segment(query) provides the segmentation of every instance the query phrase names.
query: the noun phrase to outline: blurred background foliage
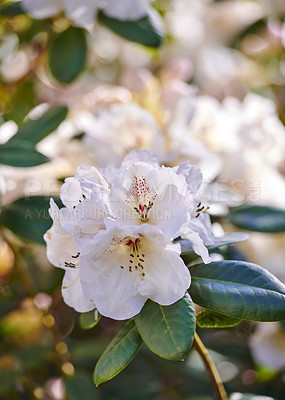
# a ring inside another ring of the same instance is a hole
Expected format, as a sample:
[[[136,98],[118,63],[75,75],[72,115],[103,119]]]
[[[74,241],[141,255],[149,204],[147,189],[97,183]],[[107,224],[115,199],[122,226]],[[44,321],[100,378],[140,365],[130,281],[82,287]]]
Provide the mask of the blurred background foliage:
[[[170,132],[169,116],[174,107],[175,96],[193,96],[194,101],[206,95],[220,102],[231,95],[240,101],[250,92],[270,98],[275,108],[275,115],[282,127],[285,120],[285,3],[281,0],[230,0],[218,1],[156,0],[152,5],[160,17],[154,21],[149,15],[138,21],[119,21],[100,12],[94,27],[88,30],[75,26],[61,13],[51,18],[41,20],[31,18],[17,2],[2,1],[0,11],[0,183],[1,202],[0,241],[0,399],[91,400],[132,400],[208,400],[213,399],[212,389],[203,364],[193,349],[184,363],[165,361],[154,355],[144,345],[134,360],[118,377],[96,388],[91,379],[95,363],[111,339],[122,326],[120,322],[101,318],[97,326],[87,330],[82,328],[79,315],[63,303],[60,288],[64,272],[51,266],[46,259],[43,235],[52,223],[47,212],[50,195],[58,198],[60,185],[65,177],[73,175],[78,164],[106,166],[107,157],[118,157],[116,146],[126,143],[122,153],[134,147],[132,139],[124,137],[127,124],[119,127],[118,138],[108,136],[106,153],[102,153],[101,140],[88,124],[87,112],[100,119],[100,109],[110,110],[114,104],[134,103],[149,111],[162,131]],[[284,263],[285,228],[284,179],[285,168],[284,129],[280,141],[268,135],[263,140],[275,145],[269,156],[273,165],[263,174],[272,185],[265,186],[266,194],[257,205],[250,197],[263,186],[261,166],[265,163],[264,153],[260,152],[261,161],[256,159],[254,139],[249,156],[257,166],[256,174],[243,175],[239,186],[241,199],[221,201],[219,210],[212,207],[212,220],[217,229],[251,231],[251,238],[244,243],[211,250],[215,258],[248,260],[263,265],[285,282]],[[199,333],[215,362],[232,400],[259,399],[258,394],[279,400],[285,399],[285,323],[258,323],[243,321],[235,327],[224,329],[198,328]],[[224,172],[228,166],[220,146],[233,140],[231,136],[207,136],[219,111],[205,108],[195,139],[223,158]],[[234,173],[226,178],[213,172],[215,165],[211,158],[205,170],[215,175],[209,181],[225,183],[231,195],[229,182],[242,177]],[[241,155],[248,148],[243,147],[228,157],[235,159],[234,172],[252,171]],[[165,164],[172,165],[180,157],[161,156]],[[256,132],[260,111],[255,123],[245,122],[245,127]],[[194,154],[195,163],[203,164],[204,156]],[[168,137],[167,145],[175,153]],[[238,119],[246,117],[238,111]],[[229,128],[225,121],[224,132]]]

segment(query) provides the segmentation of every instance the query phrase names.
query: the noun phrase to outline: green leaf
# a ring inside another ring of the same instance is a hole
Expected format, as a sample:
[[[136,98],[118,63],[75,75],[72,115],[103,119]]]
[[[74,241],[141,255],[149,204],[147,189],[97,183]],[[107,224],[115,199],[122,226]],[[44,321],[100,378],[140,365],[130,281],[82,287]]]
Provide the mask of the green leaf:
[[[222,237],[216,238],[215,237],[213,245],[206,246],[209,250],[228,245],[243,241],[249,238],[248,234],[240,232],[234,232],[232,233],[226,234]],[[179,240],[175,241],[175,243],[179,243],[181,247],[181,255],[185,255],[189,253],[194,253],[193,248],[191,243],[187,240],[183,240],[179,239]]]
[[[138,20],[119,20],[109,17],[102,12],[99,12],[97,20],[103,25],[108,28],[112,31],[125,39],[151,47],[155,48],[159,47],[162,43],[163,39],[163,30],[161,26],[159,18],[156,14],[154,19],[152,13]]]
[[[24,146],[9,146],[6,144],[1,146],[0,147],[0,164],[18,167],[31,167],[40,165],[49,162],[49,158],[38,152],[32,148],[28,148]]]
[[[94,371],[93,378],[96,386],[111,379],[124,369],[134,357],[139,350],[142,344],[142,340],[137,330],[134,320],[130,320],[118,333],[103,353],[98,361]]]
[[[58,126],[63,122],[67,115],[68,109],[64,106],[60,106],[51,109],[46,112],[43,116],[36,120],[30,120],[20,127],[18,131],[5,145],[6,146],[17,145],[28,146],[26,147],[33,146],[42,140],[48,135],[57,129]]]
[[[231,223],[238,227],[251,231],[270,233],[276,233],[285,232],[285,212],[284,210],[266,206],[256,206],[246,205],[231,212],[228,217]]]
[[[237,318],[229,317],[225,315],[209,310],[208,311],[207,309],[200,312],[196,315],[196,321],[199,326],[205,328],[225,328],[232,327],[240,323],[243,320]]]
[[[190,268],[192,280],[191,286],[189,292],[192,297],[194,302],[206,308],[235,318],[259,321],[276,321],[285,319],[285,285],[270,273],[258,265],[242,261],[218,261],[206,265],[202,264],[196,265]]]
[[[22,2],[19,1],[12,4],[7,5],[1,8],[0,12],[0,16],[8,17],[12,17],[20,15],[27,13],[26,12],[22,6]]]
[[[71,26],[64,31],[56,35],[50,46],[48,56],[49,67],[52,74],[57,81],[67,84],[70,83],[76,79],[85,67],[87,56],[87,43],[84,30],[76,27]]]
[[[0,218],[1,222],[14,233],[26,240],[41,244],[44,243],[43,235],[50,227],[52,222],[48,212],[49,206],[49,199],[43,196],[34,196],[27,198],[22,198],[3,208]],[[54,199],[59,205],[60,203],[60,199]]]
[[[166,306],[162,306],[152,301],[148,300],[140,313],[135,318],[136,325],[141,336],[146,345],[156,354],[163,358],[170,360],[184,360],[192,345],[195,331],[195,310],[191,297],[187,294],[181,299],[172,305]]]
[[[92,328],[98,324],[101,318],[101,316],[96,309],[85,313],[82,313],[80,316],[79,324],[82,329],[87,330]]]
[[[64,377],[65,386],[66,392],[66,398],[69,400],[94,400],[101,399],[97,389],[95,388],[91,378],[88,374],[82,371],[76,371],[74,375]]]

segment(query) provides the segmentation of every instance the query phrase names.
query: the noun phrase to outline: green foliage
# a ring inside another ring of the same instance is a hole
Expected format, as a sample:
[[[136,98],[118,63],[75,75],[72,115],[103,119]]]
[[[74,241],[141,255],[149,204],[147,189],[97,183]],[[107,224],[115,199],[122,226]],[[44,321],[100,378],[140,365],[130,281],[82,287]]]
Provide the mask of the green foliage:
[[[240,228],[246,229],[250,231],[269,233],[276,233],[285,232],[285,210],[279,209],[267,206],[256,206],[246,205],[231,212],[228,217],[231,223]]]
[[[0,16],[7,17],[12,17],[20,15],[27,13],[26,12],[22,6],[21,2],[19,1],[2,7],[0,10]]]
[[[72,26],[55,36],[50,46],[48,56],[48,61],[50,70],[55,79],[61,83],[67,84],[70,83],[76,79],[85,67],[87,56],[87,42],[84,30],[76,27]]]
[[[36,120],[29,120],[21,126],[16,134],[6,143],[0,147],[0,164],[8,165],[18,167],[30,167],[37,166],[50,161],[49,158],[40,153],[35,150],[35,145],[55,130],[66,117],[68,110],[65,106],[61,106],[48,110],[43,116]]]
[[[106,381],[114,377],[126,367],[134,357],[139,350],[142,344],[142,340],[137,330],[134,320],[130,320],[119,332],[112,341],[101,356],[95,368],[93,377],[94,381],[97,386]]]
[[[51,133],[57,129],[59,125],[63,122],[67,115],[68,109],[64,106],[60,106],[51,109],[46,112],[43,116],[36,120],[29,120],[20,127],[18,131],[4,146],[24,146],[31,147],[35,145],[42,140]]]
[[[240,261],[218,261],[206,265],[202,264],[197,265],[190,268],[192,280],[191,286],[189,292],[192,297],[194,302],[206,308],[235,318],[259,321],[276,321],[285,319],[285,286],[276,278],[264,269],[257,265],[251,263]]]
[[[101,318],[101,316],[96,309],[85,313],[82,313],[80,316],[79,324],[82,329],[87,330],[92,328],[98,324]]]
[[[195,331],[195,308],[190,297],[187,293],[182,299],[169,306],[163,306],[148,300],[140,313],[135,318],[136,325],[143,340],[150,349],[156,354],[169,360],[184,360],[192,345]]]
[[[100,12],[98,16],[98,21],[103,25],[111,30],[115,33],[124,38],[128,40],[142,44],[146,46],[155,48],[159,47],[162,43],[163,39],[163,31],[158,21],[155,20],[150,14],[136,21],[128,20],[119,20],[109,17],[102,12]]]
[[[66,392],[66,398],[69,400],[98,400],[101,398],[97,390],[94,386],[91,377],[86,373],[82,371],[76,371],[74,375],[64,377],[65,386]]]
[[[48,213],[49,203],[49,199],[43,196],[33,196],[28,198],[22,198],[3,208],[0,218],[1,222],[14,233],[24,239],[30,241],[41,244],[44,244],[43,234],[51,227],[51,219]],[[60,203],[59,198],[54,200]]]
[[[40,165],[49,162],[49,158],[38,152],[32,148],[27,148],[23,146],[9,146],[5,144],[5,145],[0,146],[0,164],[8,165],[18,167],[31,167]]]
[[[196,316],[196,321],[198,326],[205,328],[226,328],[235,326],[241,322],[241,319],[230,317],[227,316],[216,312],[211,310],[206,310],[199,312]]]

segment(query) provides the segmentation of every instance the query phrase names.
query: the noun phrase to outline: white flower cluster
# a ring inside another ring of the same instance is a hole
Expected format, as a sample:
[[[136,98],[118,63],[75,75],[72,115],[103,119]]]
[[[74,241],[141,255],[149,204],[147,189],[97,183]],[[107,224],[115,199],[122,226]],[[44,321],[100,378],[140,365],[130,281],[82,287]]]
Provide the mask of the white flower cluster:
[[[119,168],[98,171],[95,167],[78,167],[76,177],[66,179],[61,189],[61,199],[65,207],[59,209],[53,200],[51,200],[50,214],[53,220],[53,226],[45,235],[48,257],[51,263],[66,270],[61,293],[66,303],[80,312],[86,312],[95,308],[103,315],[115,319],[127,319],[139,313],[148,298],[162,305],[170,305],[183,297],[190,284],[190,273],[180,256],[181,250],[180,245],[172,241],[179,236],[191,241],[194,250],[207,263],[211,261],[206,246],[213,243],[209,216],[205,213],[206,209],[195,201],[194,197],[202,182],[202,175],[199,167],[186,162],[174,168],[160,167],[155,154],[148,151],[134,150],[126,156]]]
[[[119,0],[121,1],[115,0],[22,0],[24,8],[36,19],[48,18],[58,14],[60,11],[64,11],[66,15],[74,24],[88,29],[94,25],[96,13],[101,10],[110,17],[121,20],[136,20],[144,17],[147,13],[151,0]]]

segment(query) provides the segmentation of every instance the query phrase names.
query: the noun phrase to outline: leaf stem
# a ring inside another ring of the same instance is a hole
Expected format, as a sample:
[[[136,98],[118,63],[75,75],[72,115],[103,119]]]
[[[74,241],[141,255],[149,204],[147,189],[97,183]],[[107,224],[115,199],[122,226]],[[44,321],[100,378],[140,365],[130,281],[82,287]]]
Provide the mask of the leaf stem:
[[[219,374],[210,356],[208,351],[201,340],[197,333],[195,332],[193,345],[196,351],[198,352],[200,356],[203,361],[212,383],[214,390],[215,396],[217,400],[228,400],[227,394],[226,391]]]

